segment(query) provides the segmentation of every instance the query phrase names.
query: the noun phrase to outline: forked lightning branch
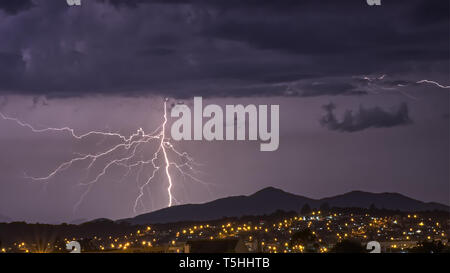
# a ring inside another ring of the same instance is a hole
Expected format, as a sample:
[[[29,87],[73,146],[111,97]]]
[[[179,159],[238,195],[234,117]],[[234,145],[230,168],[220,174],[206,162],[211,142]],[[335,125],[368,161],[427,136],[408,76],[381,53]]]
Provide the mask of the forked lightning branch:
[[[38,128],[17,118],[0,113],[0,117],[4,120],[13,122],[30,130],[34,133],[67,133],[75,141],[84,141],[96,136],[100,136],[116,140],[115,144],[88,154],[80,154],[67,161],[63,162],[43,176],[33,176],[25,175],[27,179],[43,182],[46,186],[54,178],[71,168],[75,168],[75,164],[83,163],[87,165],[86,170],[94,172],[94,177],[78,183],[85,188],[78,201],[74,206],[74,211],[78,208],[94,186],[114,168],[122,168],[124,172],[123,179],[135,172],[138,193],[133,203],[133,210],[136,214],[140,209],[146,209],[143,199],[146,194],[150,195],[149,186],[153,183],[157,183],[158,178],[162,177],[164,181],[158,181],[162,183],[166,183],[168,207],[178,202],[173,191],[177,184],[190,181],[207,187],[211,184],[200,179],[196,169],[199,165],[188,153],[177,150],[174,145],[173,140],[245,140],[248,131],[248,140],[255,140],[260,139],[266,143],[261,143],[260,151],[273,151],[277,149],[279,144],[279,105],[271,105],[271,114],[270,131],[268,127],[268,108],[265,104],[258,107],[254,105],[226,105],[225,123],[224,125],[222,108],[217,105],[208,105],[203,109],[201,97],[195,97],[194,102],[193,119],[195,124],[191,127],[191,110],[185,105],[177,105],[171,109],[171,117],[179,117],[173,123],[170,131],[172,136],[167,137],[168,125],[167,100],[163,102],[162,122],[153,132],[147,133],[144,129],[140,128],[130,135],[125,135],[113,132],[91,131],[81,134],[69,127],[58,127]],[[141,182],[141,175],[145,169],[149,175]],[[203,117],[210,117],[210,119],[203,125]],[[175,171],[181,179],[176,180],[174,176]],[[155,151],[148,154],[149,148]],[[250,125],[247,131],[245,124]],[[193,137],[190,135],[193,126]]]

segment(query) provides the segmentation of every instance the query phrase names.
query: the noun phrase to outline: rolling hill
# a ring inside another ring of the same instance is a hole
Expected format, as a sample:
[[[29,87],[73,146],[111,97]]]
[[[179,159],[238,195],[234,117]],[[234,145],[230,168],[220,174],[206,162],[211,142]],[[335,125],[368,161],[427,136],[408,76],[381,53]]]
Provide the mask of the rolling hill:
[[[327,203],[332,207],[351,207],[368,208],[373,204],[378,208],[383,208],[392,210],[411,211],[440,210],[449,211],[449,206],[437,203],[427,203],[410,198],[397,193],[373,193],[358,191],[354,191],[341,195],[320,199],[313,199],[289,193],[273,187],[268,187],[248,196],[235,196],[218,199],[213,201],[201,204],[190,204],[175,206],[136,216],[137,217],[120,220],[133,224],[147,224],[164,223],[184,221],[201,221],[218,219],[224,217],[238,217],[246,215],[260,215],[272,213],[277,210],[292,211],[299,211],[303,205],[307,204],[313,208],[317,208],[322,204]]]

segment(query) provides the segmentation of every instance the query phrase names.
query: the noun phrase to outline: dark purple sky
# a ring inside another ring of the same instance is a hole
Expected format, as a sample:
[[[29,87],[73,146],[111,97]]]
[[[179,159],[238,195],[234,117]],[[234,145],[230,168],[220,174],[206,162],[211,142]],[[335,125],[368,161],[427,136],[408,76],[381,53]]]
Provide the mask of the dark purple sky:
[[[369,7],[364,0],[342,1],[303,1],[299,0],[259,1],[252,0],[176,1],[83,1],[82,7],[70,8],[62,1],[0,1],[0,109],[2,113],[19,118],[39,128],[70,126],[82,133],[92,130],[118,131],[127,135],[140,127],[150,130],[158,126],[162,118],[164,97],[191,105],[193,96],[204,96],[204,103],[233,104],[280,104],[280,147],[278,151],[261,153],[257,142],[176,142],[177,147],[190,153],[201,164],[198,175],[207,185],[174,176],[174,194],[179,204],[203,202],[230,195],[249,194],[269,185],[310,197],[319,198],[355,190],[378,192],[398,192],[423,201],[436,201],[449,204],[449,90],[417,81],[427,79],[449,85],[449,1],[383,1],[380,7]],[[64,133],[34,133],[14,123],[0,120],[0,214],[16,220],[55,222],[106,217],[115,219],[134,215],[133,208],[138,186],[135,177],[123,178],[123,170],[115,169],[105,175],[91,190],[77,209],[73,209],[84,189],[76,184],[87,176],[81,163],[45,182],[25,180],[23,174],[42,176],[78,153],[85,153],[114,144],[112,140],[95,137],[85,141],[75,141]],[[161,176],[149,188],[137,213],[161,208],[167,205],[166,180]]]

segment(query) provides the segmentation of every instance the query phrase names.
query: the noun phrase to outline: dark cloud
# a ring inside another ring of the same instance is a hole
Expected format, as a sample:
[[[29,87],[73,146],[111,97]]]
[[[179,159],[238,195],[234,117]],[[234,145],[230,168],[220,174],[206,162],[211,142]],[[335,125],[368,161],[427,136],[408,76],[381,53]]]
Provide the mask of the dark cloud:
[[[370,108],[366,108],[362,106],[355,112],[351,110],[346,110],[344,115],[342,121],[339,121],[334,112],[336,107],[332,102],[323,106],[326,113],[320,121],[321,125],[333,131],[348,132],[355,132],[364,130],[370,128],[384,128],[405,125],[412,123],[412,121],[409,116],[409,111],[407,103],[401,103],[396,110],[390,111],[385,110],[378,106]]]
[[[118,8],[123,7],[133,8],[137,8],[139,5],[146,2],[145,0],[97,0],[98,2],[105,3],[112,5]],[[151,2],[153,1],[149,1],[147,2]]]
[[[266,4],[258,5],[258,1],[245,1],[240,5],[228,5],[221,9],[221,20],[214,21],[206,27],[206,32],[212,36],[244,42],[256,47],[264,49],[279,50],[300,54],[341,54],[360,55],[375,54],[389,58],[393,55],[402,58],[409,56],[435,54],[430,50],[435,42],[448,44],[448,38],[444,35],[439,38],[433,35],[439,33],[444,34],[448,28],[443,20],[438,20],[434,27],[427,28],[423,21],[437,12],[439,17],[449,18],[448,8],[441,5],[426,4],[425,1],[398,1],[384,4],[377,10],[370,9],[363,1],[355,0],[353,1],[294,1],[284,1],[278,5],[271,1]],[[426,7],[428,16],[424,14],[422,7]],[[418,27],[415,31],[410,31],[413,26]],[[271,12],[270,21],[266,18]]]
[[[309,81],[304,83],[300,83],[288,85],[285,94],[286,95],[304,97],[308,97],[328,95],[332,96],[341,95],[364,95],[368,94],[357,85],[353,83],[351,79],[347,82],[325,79],[327,80],[315,81]]]
[[[9,12],[22,10],[29,6],[24,3],[33,3],[37,8],[13,17],[0,13],[0,46],[0,94],[21,94],[63,97],[103,94],[140,96],[147,95],[161,95],[182,98],[195,95],[214,96],[276,96],[359,95],[367,92],[353,82],[325,82],[329,78],[348,78],[355,75],[388,73],[397,75],[435,71],[441,75],[448,75],[448,57],[449,40],[448,9],[440,4],[430,4],[424,0],[386,2],[380,7],[371,7],[361,0],[344,1],[282,0],[278,1],[230,0],[207,1],[183,0],[172,1],[110,0],[84,1],[82,7],[68,7],[64,1],[2,1],[0,8]],[[439,14],[436,19],[429,14]],[[9,17],[7,24],[1,22]]]
[[[417,25],[428,24],[434,24],[442,22],[448,22],[449,14],[448,12],[449,8],[449,1],[424,1],[415,6],[413,14],[413,19]]]
[[[30,0],[12,0],[14,1],[6,0],[1,0],[0,3],[0,10],[2,10],[7,13],[10,14],[14,15],[22,11],[28,10],[29,9],[33,7],[33,2]]]

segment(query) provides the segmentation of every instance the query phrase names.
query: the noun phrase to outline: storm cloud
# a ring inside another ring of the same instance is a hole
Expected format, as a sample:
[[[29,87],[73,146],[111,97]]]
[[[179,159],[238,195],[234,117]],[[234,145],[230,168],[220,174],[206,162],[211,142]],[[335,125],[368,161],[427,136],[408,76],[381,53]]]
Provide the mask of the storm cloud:
[[[333,111],[337,108],[332,102],[323,106],[323,109],[327,112],[320,121],[321,125],[333,131],[348,132],[355,132],[364,130],[370,128],[384,128],[405,125],[412,123],[412,121],[409,116],[409,111],[407,103],[401,103],[396,110],[390,111],[385,110],[378,106],[367,108],[361,105],[357,111],[346,110],[341,122],[340,122]]]
[[[302,0],[260,1],[249,0],[231,1],[205,1],[187,0],[169,1],[111,0],[83,1],[81,7],[70,7],[63,1],[21,0],[0,2],[0,94],[44,95],[50,97],[72,97],[103,94],[129,96],[160,95],[179,98],[188,98],[198,94],[207,97],[283,96],[359,95],[367,93],[350,82],[327,82],[329,78],[349,78],[355,75],[389,74],[401,78],[412,73],[419,74],[428,71],[438,71],[435,76],[444,80],[448,74],[449,17],[447,1],[427,1],[423,0],[387,2],[379,7],[368,6],[365,1],[356,0],[343,2]]]
[[[128,136],[141,127],[148,133],[160,127],[164,120],[165,100],[170,106],[182,103],[192,107],[192,96],[204,96],[204,105],[279,105],[280,148],[272,153],[261,153],[255,141],[180,141],[174,144],[198,162],[199,178],[206,183],[191,181],[173,169],[173,192],[178,204],[201,203],[233,195],[251,194],[266,186],[273,186],[300,195],[320,198],[355,190],[378,192],[398,192],[419,200],[449,203],[449,92],[430,81],[447,86],[449,71],[449,1],[409,0],[383,1],[381,6],[368,6],[365,0],[112,0],[81,0],[82,5],[70,7],[64,0],[0,0],[0,108],[3,115],[17,118],[38,128],[71,127],[79,134],[95,131],[117,132]],[[142,184],[154,170],[151,165],[130,172],[120,166],[109,169],[87,195],[81,184],[95,176],[109,158],[98,159],[90,172],[84,164],[76,164],[51,178],[47,183],[32,183],[22,175],[43,176],[79,154],[88,154],[116,145],[116,138],[93,136],[82,140],[73,138],[64,132],[34,132],[10,120],[0,120],[0,214],[15,220],[55,222],[100,218],[123,219],[134,215],[134,206]],[[160,172],[156,181],[151,184],[138,212],[147,212],[166,207],[168,180]],[[153,154],[155,146],[141,147],[144,157]],[[166,133],[175,118],[169,118]]]
[[[2,10],[8,14],[14,15],[22,11],[25,11],[33,7],[33,2],[30,0],[20,0],[8,1],[2,0],[4,1],[0,1],[0,10]]]

